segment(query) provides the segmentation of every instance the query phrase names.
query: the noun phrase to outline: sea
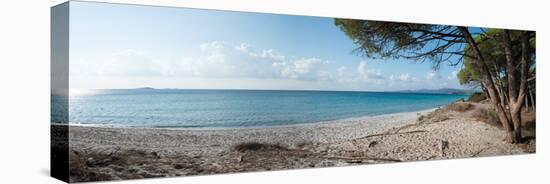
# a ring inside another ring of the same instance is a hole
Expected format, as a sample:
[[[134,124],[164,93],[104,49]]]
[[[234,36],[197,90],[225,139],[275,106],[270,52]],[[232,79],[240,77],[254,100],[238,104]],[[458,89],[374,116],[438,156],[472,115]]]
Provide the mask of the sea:
[[[212,90],[168,89],[146,89],[137,89],[88,90],[84,93],[71,94],[66,98],[52,96],[51,118],[53,123],[63,122],[76,125],[98,126],[166,128],[242,127],[273,126],[321,122],[352,118],[356,118],[395,113],[416,111],[440,107],[466,97],[462,94],[437,94],[415,93],[385,92],[320,91],[261,90]]]

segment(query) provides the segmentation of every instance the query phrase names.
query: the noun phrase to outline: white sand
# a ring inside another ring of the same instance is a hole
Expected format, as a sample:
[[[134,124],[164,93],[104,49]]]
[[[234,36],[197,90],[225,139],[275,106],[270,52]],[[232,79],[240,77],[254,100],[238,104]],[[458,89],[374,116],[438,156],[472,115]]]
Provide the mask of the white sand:
[[[414,123],[420,114],[425,114],[431,110],[426,111],[401,113],[367,117],[315,123],[283,126],[244,128],[183,128],[179,129],[157,128],[115,128],[80,126],[70,126],[70,144],[72,148],[77,149],[86,148],[109,147],[117,146],[122,148],[131,149],[146,149],[158,151],[166,153],[175,152],[201,152],[220,151],[225,150],[236,144],[246,142],[256,142],[278,144],[291,146],[297,144],[308,142],[332,144],[330,143],[340,142],[376,133],[382,132],[391,128]]]
[[[335,152],[343,150],[352,150],[356,152],[368,146],[373,140],[377,146],[367,149],[367,153],[378,155],[378,153],[401,160],[419,160],[439,158],[452,158],[469,157],[475,155],[494,155],[524,153],[519,147],[504,142],[505,135],[503,131],[489,125],[473,120],[466,114],[449,113],[451,119],[436,123],[422,124],[416,124],[420,115],[425,115],[434,109],[416,112],[409,112],[325,122],[284,126],[247,128],[181,129],[137,128],[110,128],[100,127],[70,126],[70,147],[77,150],[85,148],[118,147],[125,149],[140,149],[154,151],[165,154],[179,154],[183,152],[187,154],[215,154],[229,149],[238,143],[254,142],[284,145],[290,147],[304,143],[312,143],[326,147]],[[403,132],[421,130],[426,132],[371,137],[367,139],[357,139],[365,136],[387,132],[398,127],[415,124],[416,125],[400,130]],[[446,153],[438,156],[442,142],[448,142]]]
[[[106,173],[116,179],[147,176],[172,176],[219,173],[297,168],[351,165],[355,164],[426,160],[519,154],[527,152],[518,146],[505,142],[505,131],[473,119],[470,112],[457,113],[453,111],[433,113],[444,119],[432,118],[418,122],[419,117],[431,113],[433,109],[418,112],[411,112],[325,122],[285,126],[246,128],[186,129],[132,128],[118,128],[70,126],[69,140],[70,150],[78,152],[100,152],[111,149],[124,150],[138,150],[153,154],[155,158],[148,158],[149,165],[112,165],[90,168],[93,172]],[[236,144],[254,142],[265,144],[281,145],[285,149],[278,149],[261,152],[244,152],[234,150]],[[175,168],[174,164],[184,161],[183,166]],[[86,181],[76,175],[74,181]]]

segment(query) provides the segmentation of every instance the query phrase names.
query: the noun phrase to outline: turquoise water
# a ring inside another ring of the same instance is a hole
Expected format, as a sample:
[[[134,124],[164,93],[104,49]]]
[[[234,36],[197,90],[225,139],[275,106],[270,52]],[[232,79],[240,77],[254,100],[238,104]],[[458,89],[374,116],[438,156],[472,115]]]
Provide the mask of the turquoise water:
[[[73,95],[69,97],[69,122],[73,124],[105,125],[116,126],[145,127],[240,127],[284,125],[306,123],[385,114],[421,110],[441,106],[465,97],[465,95],[402,93],[370,92],[302,91],[239,90],[191,90],[169,89],[133,89],[131,90],[97,90],[92,93],[79,95]],[[52,119],[63,116],[56,115],[55,100],[52,99]]]

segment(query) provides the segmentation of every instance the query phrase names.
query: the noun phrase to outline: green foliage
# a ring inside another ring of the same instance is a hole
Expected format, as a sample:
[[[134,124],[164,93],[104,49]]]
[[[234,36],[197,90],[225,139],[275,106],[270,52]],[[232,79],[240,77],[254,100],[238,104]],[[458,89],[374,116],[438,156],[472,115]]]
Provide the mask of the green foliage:
[[[479,72],[473,68],[472,63],[469,61],[464,61],[464,66],[457,74],[457,80],[458,78],[460,84],[463,85],[468,85],[472,87],[478,87],[480,78],[479,76]]]
[[[513,143],[521,142],[521,129],[511,125],[521,124],[521,120],[514,119],[514,113],[519,112],[524,104],[524,96],[516,99],[518,93],[525,92],[523,87],[533,88],[526,84],[529,79],[533,79],[536,71],[535,62],[536,57],[535,48],[535,32],[513,30],[491,29],[477,29],[460,26],[453,26],[387,22],[343,19],[336,19],[334,23],[358,46],[357,51],[369,57],[388,57],[412,59],[432,62],[434,69],[438,69],[440,64],[445,61],[450,62],[451,65],[457,65],[462,62],[465,67],[456,74],[461,84],[480,88],[485,91],[499,96],[491,96],[491,99],[502,99],[502,103],[498,100],[492,100],[499,115],[498,119],[494,112],[480,111],[476,113],[480,121],[503,123],[508,130],[509,140]],[[514,104],[514,110],[505,111],[507,104]],[[456,59],[457,54],[461,59]]]
[[[502,29],[488,29],[484,34],[476,35],[474,39],[478,45],[478,47],[482,54],[488,67],[496,78],[495,80],[501,85],[506,88],[507,82],[505,78],[506,63],[505,58],[504,49],[501,43],[501,39]],[[468,85],[474,87],[478,86],[480,83],[480,74],[477,66],[474,66],[474,62],[472,57],[465,57],[463,62],[465,66],[457,73],[457,77],[461,85]],[[519,40],[520,36],[520,31],[510,30],[511,41]],[[519,57],[521,49],[519,44],[514,44],[513,51],[515,53],[515,57]],[[473,55],[473,50],[467,46],[463,50],[466,55]],[[533,48],[533,54],[534,56],[535,41],[535,37],[530,40],[531,47]],[[533,62],[530,73],[534,74],[536,69],[534,64],[535,60],[533,58]]]
[[[338,27],[356,44],[359,46],[356,51],[368,57],[374,58],[378,57],[385,58],[389,57],[396,58],[404,58],[418,60],[428,60],[433,62],[438,66],[440,62],[450,60],[445,51],[447,51],[460,42],[460,36],[452,26],[390,22],[374,21],[347,19],[335,19],[334,23]],[[459,43],[459,47],[453,49],[463,49]]]
[[[449,104],[446,108],[446,110],[450,110],[459,112],[463,112],[468,111],[474,108],[474,107],[471,103],[463,102],[458,101],[460,102],[455,102],[451,104]]]
[[[473,93],[469,96],[468,101],[473,102],[480,102],[486,99],[486,97],[485,93],[477,92],[478,93]]]
[[[486,123],[490,125],[498,127],[502,127],[502,126],[499,122],[498,116],[494,109],[490,108],[476,108],[472,114],[472,116],[477,120]]]
[[[475,88],[481,86],[481,72],[487,72],[480,70],[483,67],[475,65],[485,64],[490,72],[489,74],[499,87],[506,87],[505,73],[506,64],[504,50],[501,37],[502,29],[481,29],[472,34],[475,41],[485,62],[483,64],[473,59],[477,56],[470,47],[465,43],[464,36],[457,26],[437,25],[406,23],[374,21],[347,19],[335,19],[334,24],[342,30],[358,47],[355,51],[368,57],[375,58],[379,57],[384,58],[403,58],[431,62],[436,70],[442,62],[448,62],[452,65],[457,65],[463,62],[463,67],[457,74],[460,84],[470,86]],[[521,44],[517,44],[523,31],[509,30],[512,42],[515,42],[512,49],[515,57],[520,57],[521,49]],[[535,72],[535,39],[534,35],[530,41],[533,52],[533,60],[531,68],[531,74]],[[463,59],[459,59],[451,56],[458,56]]]
[[[374,57],[376,55],[383,57],[388,57],[393,55],[394,47],[398,49],[416,49],[422,46],[422,44],[404,44],[412,41],[412,36],[403,31],[399,31],[399,27],[403,27],[402,24],[398,23],[381,22],[360,20],[346,19],[335,19],[335,25],[337,26],[350,38],[357,44],[359,45],[362,51],[370,57]]]

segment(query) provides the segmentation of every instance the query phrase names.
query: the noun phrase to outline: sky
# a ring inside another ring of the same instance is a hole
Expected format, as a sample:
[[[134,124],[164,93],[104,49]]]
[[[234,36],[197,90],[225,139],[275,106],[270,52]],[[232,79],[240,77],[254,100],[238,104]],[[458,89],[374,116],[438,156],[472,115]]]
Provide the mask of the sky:
[[[357,46],[335,25],[332,18],[237,12],[148,6],[111,4],[72,1],[70,9],[70,49],[69,84],[71,89],[118,89],[147,87],[160,88],[204,89],[274,89],[297,90],[377,91],[387,91],[421,89],[461,88],[455,76],[461,66],[454,67],[443,65],[435,72],[429,62],[421,63],[403,59],[370,59],[352,52]]]

